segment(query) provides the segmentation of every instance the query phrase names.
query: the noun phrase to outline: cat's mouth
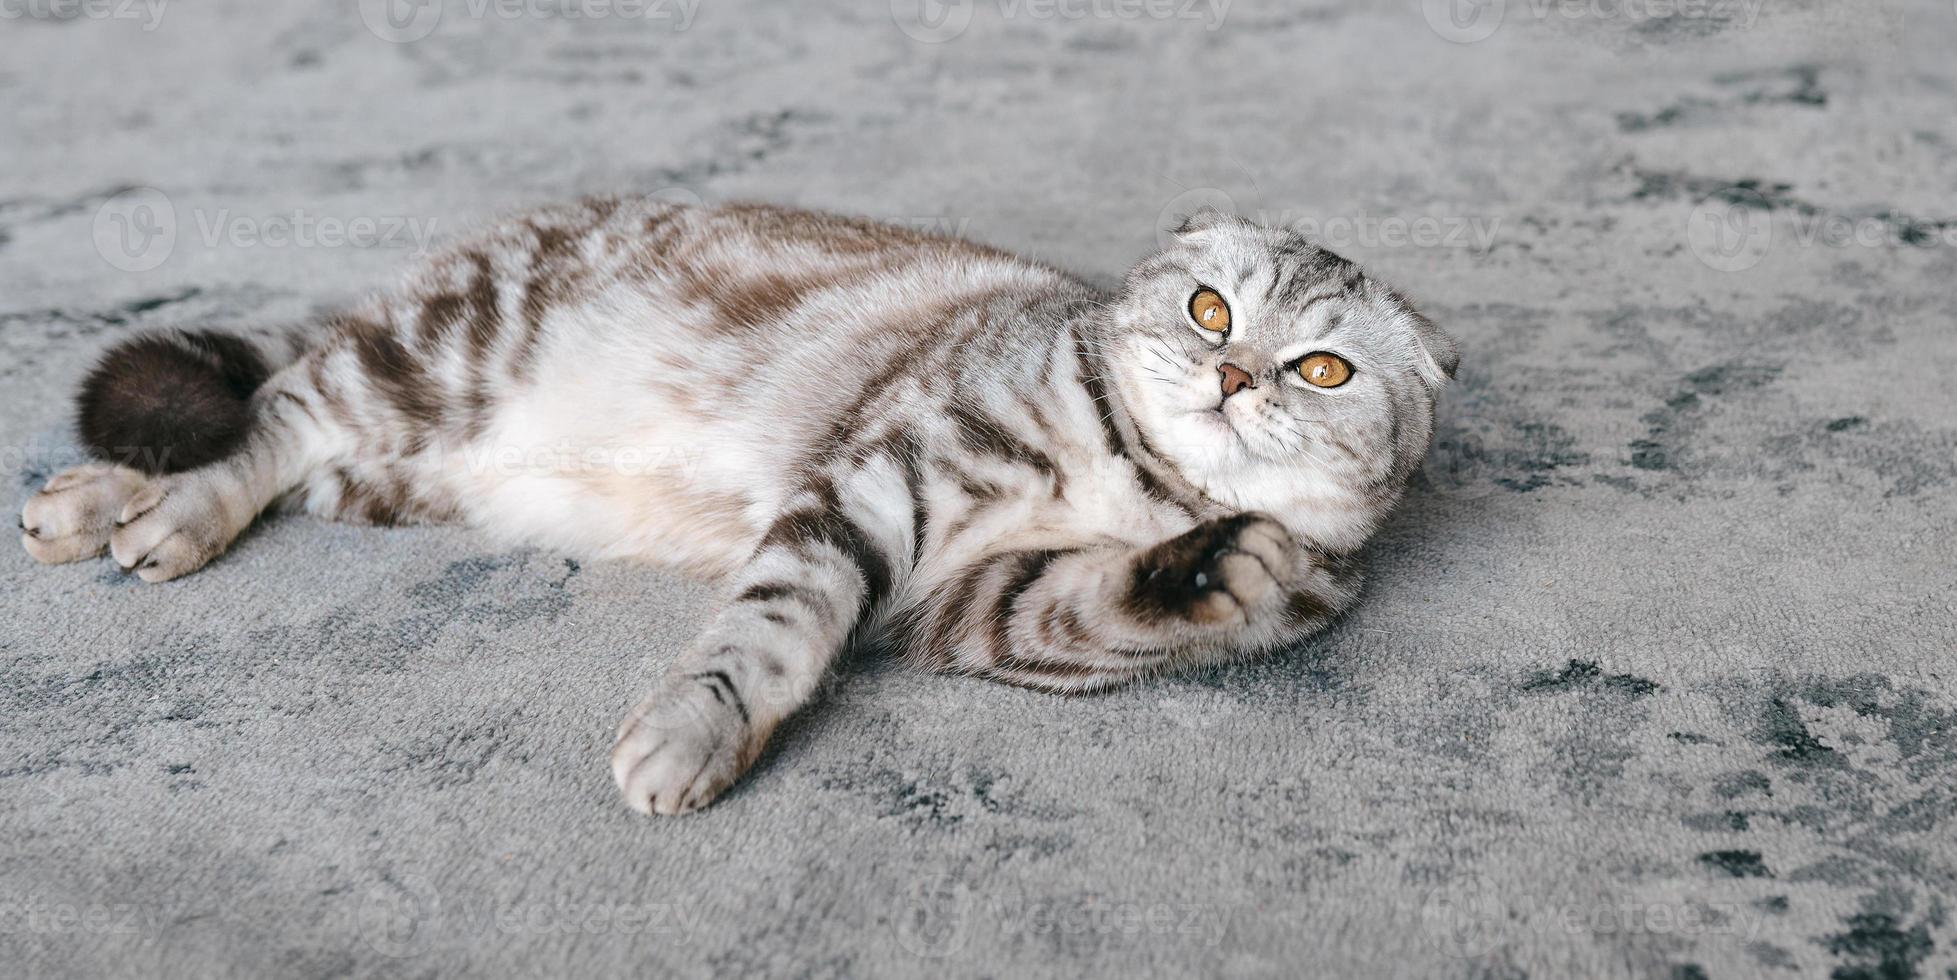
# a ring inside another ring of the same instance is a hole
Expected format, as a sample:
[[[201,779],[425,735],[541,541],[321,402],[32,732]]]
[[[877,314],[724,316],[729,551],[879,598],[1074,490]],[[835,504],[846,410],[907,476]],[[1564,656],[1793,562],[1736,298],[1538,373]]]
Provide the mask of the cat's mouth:
[[[1226,402],[1217,405],[1198,409],[1188,413],[1198,419],[1200,424],[1213,428],[1221,435],[1226,435],[1248,454],[1252,451],[1248,441],[1238,425],[1226,410]]]

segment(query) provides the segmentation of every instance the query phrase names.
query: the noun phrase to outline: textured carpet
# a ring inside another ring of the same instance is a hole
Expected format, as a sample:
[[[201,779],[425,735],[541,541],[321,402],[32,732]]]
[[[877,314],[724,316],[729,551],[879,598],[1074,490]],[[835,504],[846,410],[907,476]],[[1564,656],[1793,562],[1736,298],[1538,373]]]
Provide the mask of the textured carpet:
[[[1223,4],[951,2],[922,22],[884,5],[657,3],[636,18],[566,3],[402,8],[389,23],[380,4],[231,2],[75,7],[20,1],[0,21],[0,460],[16,501],[71,459],[67,394],[103,346],[150,326],[252,324],[301,314],[384,284],[418,247],[506,209],[597,190],[785,200],[962,233],[1108,278],[1153,244],[1164,214],[1205,200],[1310,230],[1420,298],[1467,354],[1424,476],[1374,549],[1368,599],[1336,628],[1282,658],[1078,700],[913,673],[861,654],[722,803],[686,820],[642,820],[619,804],[602,760],[614,724],[712,607],[708,589],[636,568],[490,550],[468,533],[267,520],[203,573],[152,588],[96,562],[47,569],[0,548],[0,972],[23,976],[898,975],[1949,977],[1957,966],[1957,662],[1957,398],[1957,211],[1957,14],[1948,3],[1494,3]]]

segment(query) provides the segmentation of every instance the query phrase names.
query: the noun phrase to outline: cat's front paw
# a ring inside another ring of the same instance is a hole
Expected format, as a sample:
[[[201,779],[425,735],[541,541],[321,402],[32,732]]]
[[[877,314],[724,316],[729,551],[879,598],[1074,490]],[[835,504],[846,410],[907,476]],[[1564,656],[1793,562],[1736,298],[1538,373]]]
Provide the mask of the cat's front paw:
[[[1178,619],[1203,625],[1246,620],[1282,595],[1293,574],[1297,544],[1288,530],[1273,518],[1252,512],[1207,520],[1187,532],[1147,551],[1135,568],[1130,601],[1137,612],[1149,617]]]
[[[762,740],[752,729],[746,705],[726,672],[714,671],[671,678],[628,716],[610,753],[612,773],[629,806],[643,814],[673,815],[686,813],[707,805],[734,782],[757,756]]]

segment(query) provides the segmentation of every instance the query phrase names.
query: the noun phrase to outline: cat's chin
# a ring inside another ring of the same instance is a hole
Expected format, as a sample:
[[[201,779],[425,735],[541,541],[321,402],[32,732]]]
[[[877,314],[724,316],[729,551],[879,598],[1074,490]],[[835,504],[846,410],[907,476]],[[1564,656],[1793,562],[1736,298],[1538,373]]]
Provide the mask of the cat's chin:
[[[1238,467],[1267,461],[1267,457],[1256,449],[1251,433],[1244,430],[1242,422],[1235,418],[1227,404],[1220,406],[1208,406],[1184,412],[1188,425],[1208,438],[1204,442],[1210,451],[1203,454],[1210,465]]]
[[[1150,448],[1169,463],[1194,485],[1218,500],[1234,504],[1238,502],[1230,489],[1250,470],[1262,468],[1266,461],[1252,451],[1237,422],[1211,405],[1159,414],[1137,420]]]

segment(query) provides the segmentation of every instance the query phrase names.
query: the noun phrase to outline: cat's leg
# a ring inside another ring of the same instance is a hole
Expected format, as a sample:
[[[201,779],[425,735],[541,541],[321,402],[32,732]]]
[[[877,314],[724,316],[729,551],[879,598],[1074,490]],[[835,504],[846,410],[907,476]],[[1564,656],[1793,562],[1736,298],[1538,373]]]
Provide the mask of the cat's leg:
[[[219,461],[178,473],[150,474],[111,464],[89,464],[59,474],[22,509],[23,542],[32,555],[44,561],[65,561],[100,554],[105,548],[119,565],[149,582],[161,582],[197,570],[217,555],[272,501],[299,482],[344,438],[344,431],[330,422],[302,362],[274,375],[252,395],[250,429],[240,449]]]
[[[664,678],[622,724],[611,752],[611,770],[629,805],[643,813],[679,814],[704,806],[729,786],[757,757],[775,726],[807,701],[861,619],[892,588],[893,568],[904,560],[908,530],[848,516],[832,499],[826,507],[788,514],[774,524],[747,565],[733,577],[731,602],[668,670]]]
[[[195,571],[222,552],[268,505],[301,482],[345,441],[346,431],[331,421],[311,380],[306,360],[271,377],[252,397],[253,425],[241,450],[223,460],[188,471],[155,477],[125,505],[109,541],[110,557],[148,582],[161,582]]]
[[[1274,649],[1319,629],[1357,596],[1358,572],[1346,563],[1300,548],[1281,523],[1260,514],[1241,514],[1207,520],[1179,536],[1150,546],[998,551],[970,565],[935,592],[918,617],[912,640],[928,659],[941,668],[1049,690],[1080,691],[1103,688],[1143,675],[1195,664],[1234,659]]]

